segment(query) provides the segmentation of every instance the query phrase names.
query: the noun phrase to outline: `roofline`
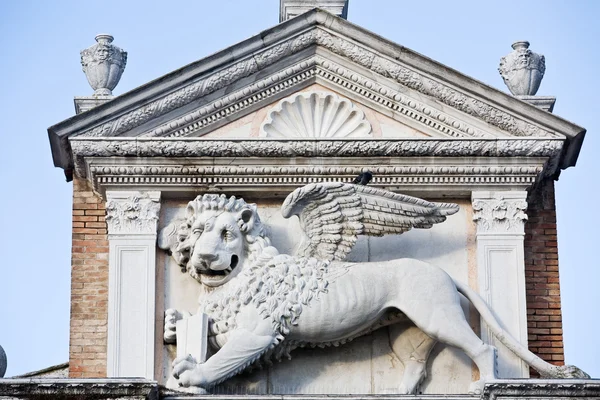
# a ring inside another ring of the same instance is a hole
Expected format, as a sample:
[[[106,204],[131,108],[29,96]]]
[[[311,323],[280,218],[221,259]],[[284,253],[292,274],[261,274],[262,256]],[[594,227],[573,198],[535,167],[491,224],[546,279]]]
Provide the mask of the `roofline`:
[[[143,105],[156,97],[171,92],[202,75],[221,68],[228,63],[247,57],[258,50],[269,46],[297,33],[319,26],[341,33],[356,42],[376,50],[384,55],[414,68],[450,85],[489,101],[494,104],[549,128],[567,136],[569,143],[562,159],[561,168],[566,168],[575,165],[585,134],[585,129],[564,119],[540,109],[500,90],[461,73],[412,50],[393,42],[321,9],[315,9],[263,31],[256,35],[133,89],[87,112],[73,116],[48,128],[48,133],[55,167],[64,168],[67,175],[72,167],[69,153],[68,136],[72,133],[122,114],[129,110]]]
[[[41,374],[47,373],[64,369],[69,367],[69,362],[64,362],[66,363],[63,363],[44,368],[40,370],[30,372],[19,375],[13,376],[12,379],[21,378],[33,377],[37,376]]]

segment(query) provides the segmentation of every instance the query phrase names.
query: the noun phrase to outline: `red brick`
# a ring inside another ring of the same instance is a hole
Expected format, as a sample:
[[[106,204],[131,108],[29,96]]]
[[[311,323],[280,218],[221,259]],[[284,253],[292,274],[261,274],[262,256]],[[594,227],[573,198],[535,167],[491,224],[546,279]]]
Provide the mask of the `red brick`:
[[[558,271],[557,234],[556,217],[554,195],[554,184],[552,180],[544,180],[528,198],[529,206],[527,212],[529,218],[525,226],[524,252],[525,256],[525,279],[527,304],[529,344],[530,350],[546,360],[561,366],[564,360],[564,352],[562,336],[562,317],[560,299],[560,281]],[[536,372],[532,370],[532,376],[538,376]]]
[[[107,306],[108,298],[108,244],[106,223],[104,219],[105,212],[103,200],[93,192],[85,180],[74,178],[73,209],[72,264],[71,303],[70,342],[69,356],[70,368],[69,374],[71,378],[97,378],[106,377]]]

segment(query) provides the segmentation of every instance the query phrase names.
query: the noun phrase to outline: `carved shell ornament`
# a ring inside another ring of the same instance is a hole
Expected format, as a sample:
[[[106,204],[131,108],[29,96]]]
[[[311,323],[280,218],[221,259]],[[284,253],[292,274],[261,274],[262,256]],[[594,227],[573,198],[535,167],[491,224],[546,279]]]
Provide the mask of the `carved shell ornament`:
[[[310,92],[297,94],[282,100],[269,114],[261,126],[260,137],[283,138],[344,138],[371,137],[372,128],[362,111],[351,102],[334,94],[321,92]]]

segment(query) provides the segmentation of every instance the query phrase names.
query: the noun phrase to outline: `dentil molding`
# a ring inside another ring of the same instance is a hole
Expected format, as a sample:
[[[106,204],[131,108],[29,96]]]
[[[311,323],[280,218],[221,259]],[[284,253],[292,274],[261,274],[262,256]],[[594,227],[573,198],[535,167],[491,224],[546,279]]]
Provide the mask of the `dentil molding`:
[[[376,158],[352,157],[323,157],[311,158],[299,157],[292,160],[284,157],[262,158],[174,158],[90,157],[85,159],[84,169],[96,192],[102,195],[106,190],[159,190],[166,192],[220,191],[235,194],[246,192],[282,193],[310,183],[334,181],[350,182],[359,174],[369,169],[374,175],[370,185],[418,195],[427,192],[428,196],[447,195],[464,196],[475,190],[524,190],[533,185],[543,169],[544,159],[539,157],[527,158],[483,158],[479,159],[450,157],[380,157]]]

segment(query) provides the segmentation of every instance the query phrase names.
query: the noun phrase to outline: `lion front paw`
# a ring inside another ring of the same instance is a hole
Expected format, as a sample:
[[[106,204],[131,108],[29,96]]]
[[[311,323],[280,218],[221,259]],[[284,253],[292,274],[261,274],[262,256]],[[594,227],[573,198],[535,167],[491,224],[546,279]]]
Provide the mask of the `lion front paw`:
[[[209,385],[203,370],[203,364],[198,363],[192,355],[188,355],[183,357],[179,357],[174,360],[172,364],[173,368],[172,374],[178,381],[179,387],[205,387]]]
[[[175,309],[169,309],[165,311],[164,334],[164,342],[168,344],[172,344],[176,343],[176,322],[184,318],[182,313]]]

